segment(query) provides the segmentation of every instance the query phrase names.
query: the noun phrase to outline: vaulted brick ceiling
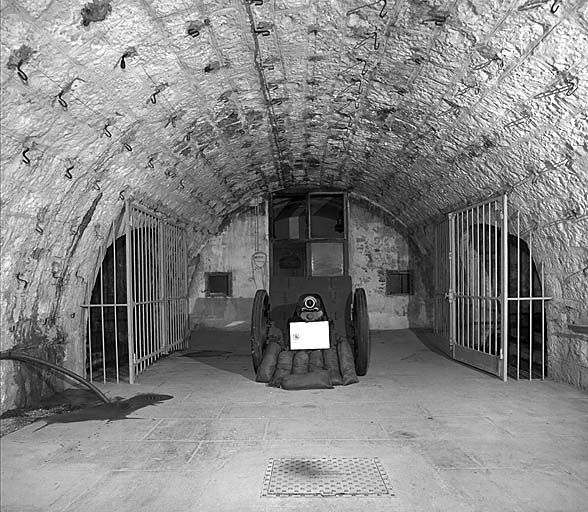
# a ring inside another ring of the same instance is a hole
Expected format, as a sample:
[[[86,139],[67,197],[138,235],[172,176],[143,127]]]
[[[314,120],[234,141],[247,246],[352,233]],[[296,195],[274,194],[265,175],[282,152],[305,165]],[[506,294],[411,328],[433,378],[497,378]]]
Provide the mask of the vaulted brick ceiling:
[[[133,198],[150,206],[179,215],[200,228],[213,229],[227,215],[261,193],[289,187],[332,187],[350,190],[382,205],[408,225],[417,225],[466,202],[511,189],[528,225],[587,213],[585,181],[587,176],[588,8],[587,1],[405,0],[379,1],[269,0],[96,0],[92,3],[50,0],[4,0],[2,6],[2,201],[9,214],[30,218],[28,230],[48,228],[74,231],[99,194],[101,213],[121,205],[121,198]]]

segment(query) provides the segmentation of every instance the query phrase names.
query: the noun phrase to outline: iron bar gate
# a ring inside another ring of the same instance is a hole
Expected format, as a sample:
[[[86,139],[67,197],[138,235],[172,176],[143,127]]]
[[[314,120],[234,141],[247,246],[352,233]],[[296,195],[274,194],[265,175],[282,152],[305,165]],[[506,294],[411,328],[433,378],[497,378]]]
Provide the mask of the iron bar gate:
[[[99,374],[106,383],[108,372],[119,382],[122,375],[128,375],[129,383],[134,383],[136,376],[162,355],[186,347],[188,340],[188,306],[186,230],[160,215],[140,206],[127,202],[123,215],[113,222],[98,254],[97,275],[89,304],[82,305],[86,309],[87,343],[86,372],[91,382]]]
[[[444,338],[449,338],[450,322],[448,295],[448,291],[450,287],[449,256],[449,222],[447,217],[443,221],[436,225],[435,230],[435,253],[434,276],[434,332],[441,335]]]
[[[440,289],[445,281],[449,284],[447,295],[449,306],[449,340],[453,358],[494,374],[506,381],[509,374],[519,379],[521,375],[544,378],[546,365],[545,354],[545,302],[550,299],[543,292],[543,267],[538,273],[532,259],[532,236],[530,232],[528,243],[522,239],[519,213],[509,218],[507,195],[503,195],[449,214],[447,231],[440,225],[436,231],[437,266],[448,266],[449,280],[445,278],[446,269],[435,270],[436,282]],[[441,306],[436,306],[436,331],[443,334],[443,323],[446,313]],[[443,256],[446,241],[449,248],[447,260]],[[436,303],[441,299],[436,290]]]

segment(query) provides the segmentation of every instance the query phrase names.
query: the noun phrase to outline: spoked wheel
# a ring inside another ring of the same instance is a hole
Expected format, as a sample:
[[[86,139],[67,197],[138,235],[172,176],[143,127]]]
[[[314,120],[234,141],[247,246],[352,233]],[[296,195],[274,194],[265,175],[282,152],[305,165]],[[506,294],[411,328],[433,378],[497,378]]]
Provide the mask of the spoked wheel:
[[[253,362],[253,366],[256,373],[261,362],[267,341],[267,333],[269,326],[269,298],[266,290],[257,290],[253,302],[251,322],[251,351]]]
[[[353,310],[354,344],[354,350],[355,368],[357,375],[362,376],[366,375],[369,362],[370,350],[369,327],[369,319],[367,305],[367,298],[364,288],[357,288],[354,293],[353,302]]]

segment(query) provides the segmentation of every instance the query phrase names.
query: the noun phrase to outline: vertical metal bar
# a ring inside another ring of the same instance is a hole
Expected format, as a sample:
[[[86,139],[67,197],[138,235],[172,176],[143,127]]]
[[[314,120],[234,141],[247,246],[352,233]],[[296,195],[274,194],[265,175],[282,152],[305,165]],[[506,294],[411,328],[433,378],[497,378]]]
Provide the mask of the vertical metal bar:
[[[90,305],[87,309],[88,314],[87,317],[87,329],[88,349],[89,371],[89,378],[90,382],[93,382],[93,370],[92,345],[91,324],[91,320],[93,308]],[[91,294],[90,297],[91,299]]]
[[[167,353],[168,351],[168,344],[166,326],[167,324],[165,311],[167,306],[167,297],[165,287],[166,270],[165,260],[167,251],[166,238],[165,234],[167,225],[165,221],[160,220],[159,231],[158,253],[159,257],[159,294],[159,303],[158,312],[160,319],[160,337],[159,348],[160,352]]]
[[[142,291],[142,306],[141,310],[142,318],[141,355],[140,372],[144,371],[145,367],[145,357],[147,353],[146,347],[148,336],[148,331],[149,327],[148,320],[148,280],[149,264],[148,260],[149,226],[146,214],[143,211],[141,214],[143,226],[141,241],[141,255],[142,265],[141,263],[142,275],[141,283]]]
[[[460,274],[461,274],[460,285],[460,345],[465,347],[465,305],[464,301],[465,289],[465,258],[463,246],[464,220],[464,213],[460,212],[460,227],[458,240],[459,248]]]
[[[470,246],[469,235],[469,216],[470,210],[466,210],[465,215],[465,236],[463,237],[464,247],[465,273],[465,287],[464,291],[465,299],[465,332],[466,338],[465,342],[467,347],[470,348],[470,314],[469,310],[470,306],[470,287],[471,283],[470,276],[470,255],[469,250]]]
[[[143,235],[142,217],[138,209],[133,208],[133,213],[136,225],[134,227],[133,232],[134,238],[133,242],[135,268],[134,283],[136,291],[136,337],[135,341],[136,361],[136,374],[138,375],[141,371],[139,362],[142,356],[141,350],[142,324],[142,303],[143,299],[141,282],[142,278],[143,264],[141,260],[141,246]]]
[[[488,206],[488,270],[488,328],[489,332],[488,337],[488,353],[494,353],[492,348],[493,342],[494,329],[493,322],[494,321],[493,314],[493,274],[494,270],[493,263],[494,252],[493,247],[493,234],[492,229],[494,228],[493,209],[494,203],[489,203]]]
[[[520,288],[521,280],[521,259],[520,236],[520,212],[517,211],[517,302],[517,309],[516,322],[517,320],[516,335],[517,338],[516,343],[517,350],[516,363],[517,366],[516,371],[516,377],[518,381],[520,378],[520,316],[521,292]]]
[[[183,278],[184,276],[182,290],[184,298],[183,301],[183,315],[182,315],[184,324],[183,329],[184,347],[187,347],[189,342],[190,319],[189,302],[188,277],[188,256],[187,237],[187,233],[185,229],[182,230],[182,248]],[[266,206],[269,204],[266,201]],[[266,207],[266,212],[269,210]]]
[[[130,202],[125,201],[125,241],[126,272],[127,318],[127,326],[129,369],[129,380],[130,384],[134,384],[134,361],[135,357],[134,342],[134,331],[135,321],[134,317],[135,307],[134,281],[133,277],[135,272],[133,258],[134,251],[133,236],[133,219]]]
[[[140,278],[139,282],[140,288],[141,305],[140,310],[141,319],[140,324],[140,347],[139,352],[140,360],[138,371],[141,372],[144,370],[145,342],[147,328],[146,311],[146,305],[147,291],[146,287],[147,279],[147,256],[146,252],[148,232],[148,228],[144,212],[140,213],[141,222],[140,227],[141,227],[139,239],[140,246],[139,265]]]
[[[113,241],[113,265],[114,269],[113,273],[114,287],[113,285],[114,323],[115,325],[114,330],[115,352],[116,376],[116,382],[120,383],[119,364],[119,357],[118,334],[118,309],[117,278],[117,258],[116,239],[115,224],[114,221],[112,225]]]
[[[456,263],[455,234],[455,223],[456,219],[455,214],[450,214],[447,220],[448,226],[449,248],[449,289],[448,293],[449,305],[449,332],[450,348],[452,356],[456,339],[456,299],[455,295],[457,290],[456,280],[456,271],[455,267]]]
[[[99,253],[99,260],[101,261],[99,273],[100,281],[100,300],[101,322],[101,330],[102,352],[103,380],[104,383],[106,383],[106,362],[105,339],[105,332],[104,297],[104,287],[103,270],[104,262],[103,245],[101,243]]]
[[[482,226],[481,230],[482,244],[482,285],[483,307],[483,352],[490,352],[486,344],[487,334],[487,302],[486,279],[487,258],[486,245],[486,235],[487,215],[486,210],[488,205],[484,203],[482,214]]]
[[[502,198],[502,294],[502,341],[502,354],[503,362],[502,375],[503,381],[507,381],[508,355],[508,294],[508,197],[505,193]]]
[[[501,250],[498,241],[498,222],[496,222],[494,233],[495,252],[494,261],[494,312],[494,354],[498,356],[499,355],[498,346],[499,308],[500,302],[498,297],[499,293],[498,288],[499,266],[499,259],[501,255]],[[497,212],[498,202],[494,200],[495,213]],[[495,215],[499,218],[498,214]]]
[[[157,357],[158,353],[156,349],[156,340],[158,336],[158,321],[157,308],[158,270],[157,246],[158,240],[157,232],[158,226],[158,219],[150,215],[150,232],[148,252],[150,266],[148,291],[149,295],[149,311],[148,324],[149,328],[148,349],[150,356],[146,363],[146,367],[152,364]]]
[[[146,325],[145,354],[146,358],[144,364],[144,370],[150,365],[153,359],[153,352],[152,348],[153,334],[155,319],[153,312],[153,288],[156,281],[156,276],[153,259],[154,259],[153,244],[155,229],[152,215],[145,214],[148,229],[148,235],[146,241],[146,280],[145,284],[146,296]]]
[[[545,305],[544,278],[544,266],[542,261],[541,266],[541,370],[542,374],[541,377],[543,381],[545,378],[545,360],[544,356],[545,350]]]
[[[532,380],[533,337],[533,299],[532,301],[533,293],[533,275],[532,271],[533,263],[532,253],[533,255],[532,246],[532,241],[533,235],[532,230],[529,234],[529,303],[529,346],[528,350],[529,356],[529,380]]]
[[[160,325],[160,349],[164,353],[168,353],[168,343],[166,329],[167,322],[165,313],[167,305],[167,297],[165,283],[167,271],[165,260],[167,255],[166,232],[167,225],[163,220],[160,223],[159,258],[159,267],[160,271],[159,278],[159,291],[160,301],[159,305]]]
[[[480,330],[481,322],[481,302],[480,297],[481,297],[480,274],[480,234],[479,236],[480,228],[480,205],[476,209],[476,225],[475,229],[476,251],[476,262],[475,266],[476,272],[476,297],[475,301],[476,305],[476,319],[477,331],[476,335],[477,339],[477,350],[480,350],[481,343],[481,334]]]

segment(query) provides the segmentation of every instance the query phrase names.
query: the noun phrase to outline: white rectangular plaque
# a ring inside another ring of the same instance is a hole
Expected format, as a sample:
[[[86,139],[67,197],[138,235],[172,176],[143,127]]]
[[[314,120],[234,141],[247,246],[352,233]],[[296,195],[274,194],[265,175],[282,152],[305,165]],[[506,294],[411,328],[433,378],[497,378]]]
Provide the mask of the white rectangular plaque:
[[[315,322],[290,322],[290,346],[291,350],[324,349],[330,348],[329,325],[329,321],[319,321]]]

